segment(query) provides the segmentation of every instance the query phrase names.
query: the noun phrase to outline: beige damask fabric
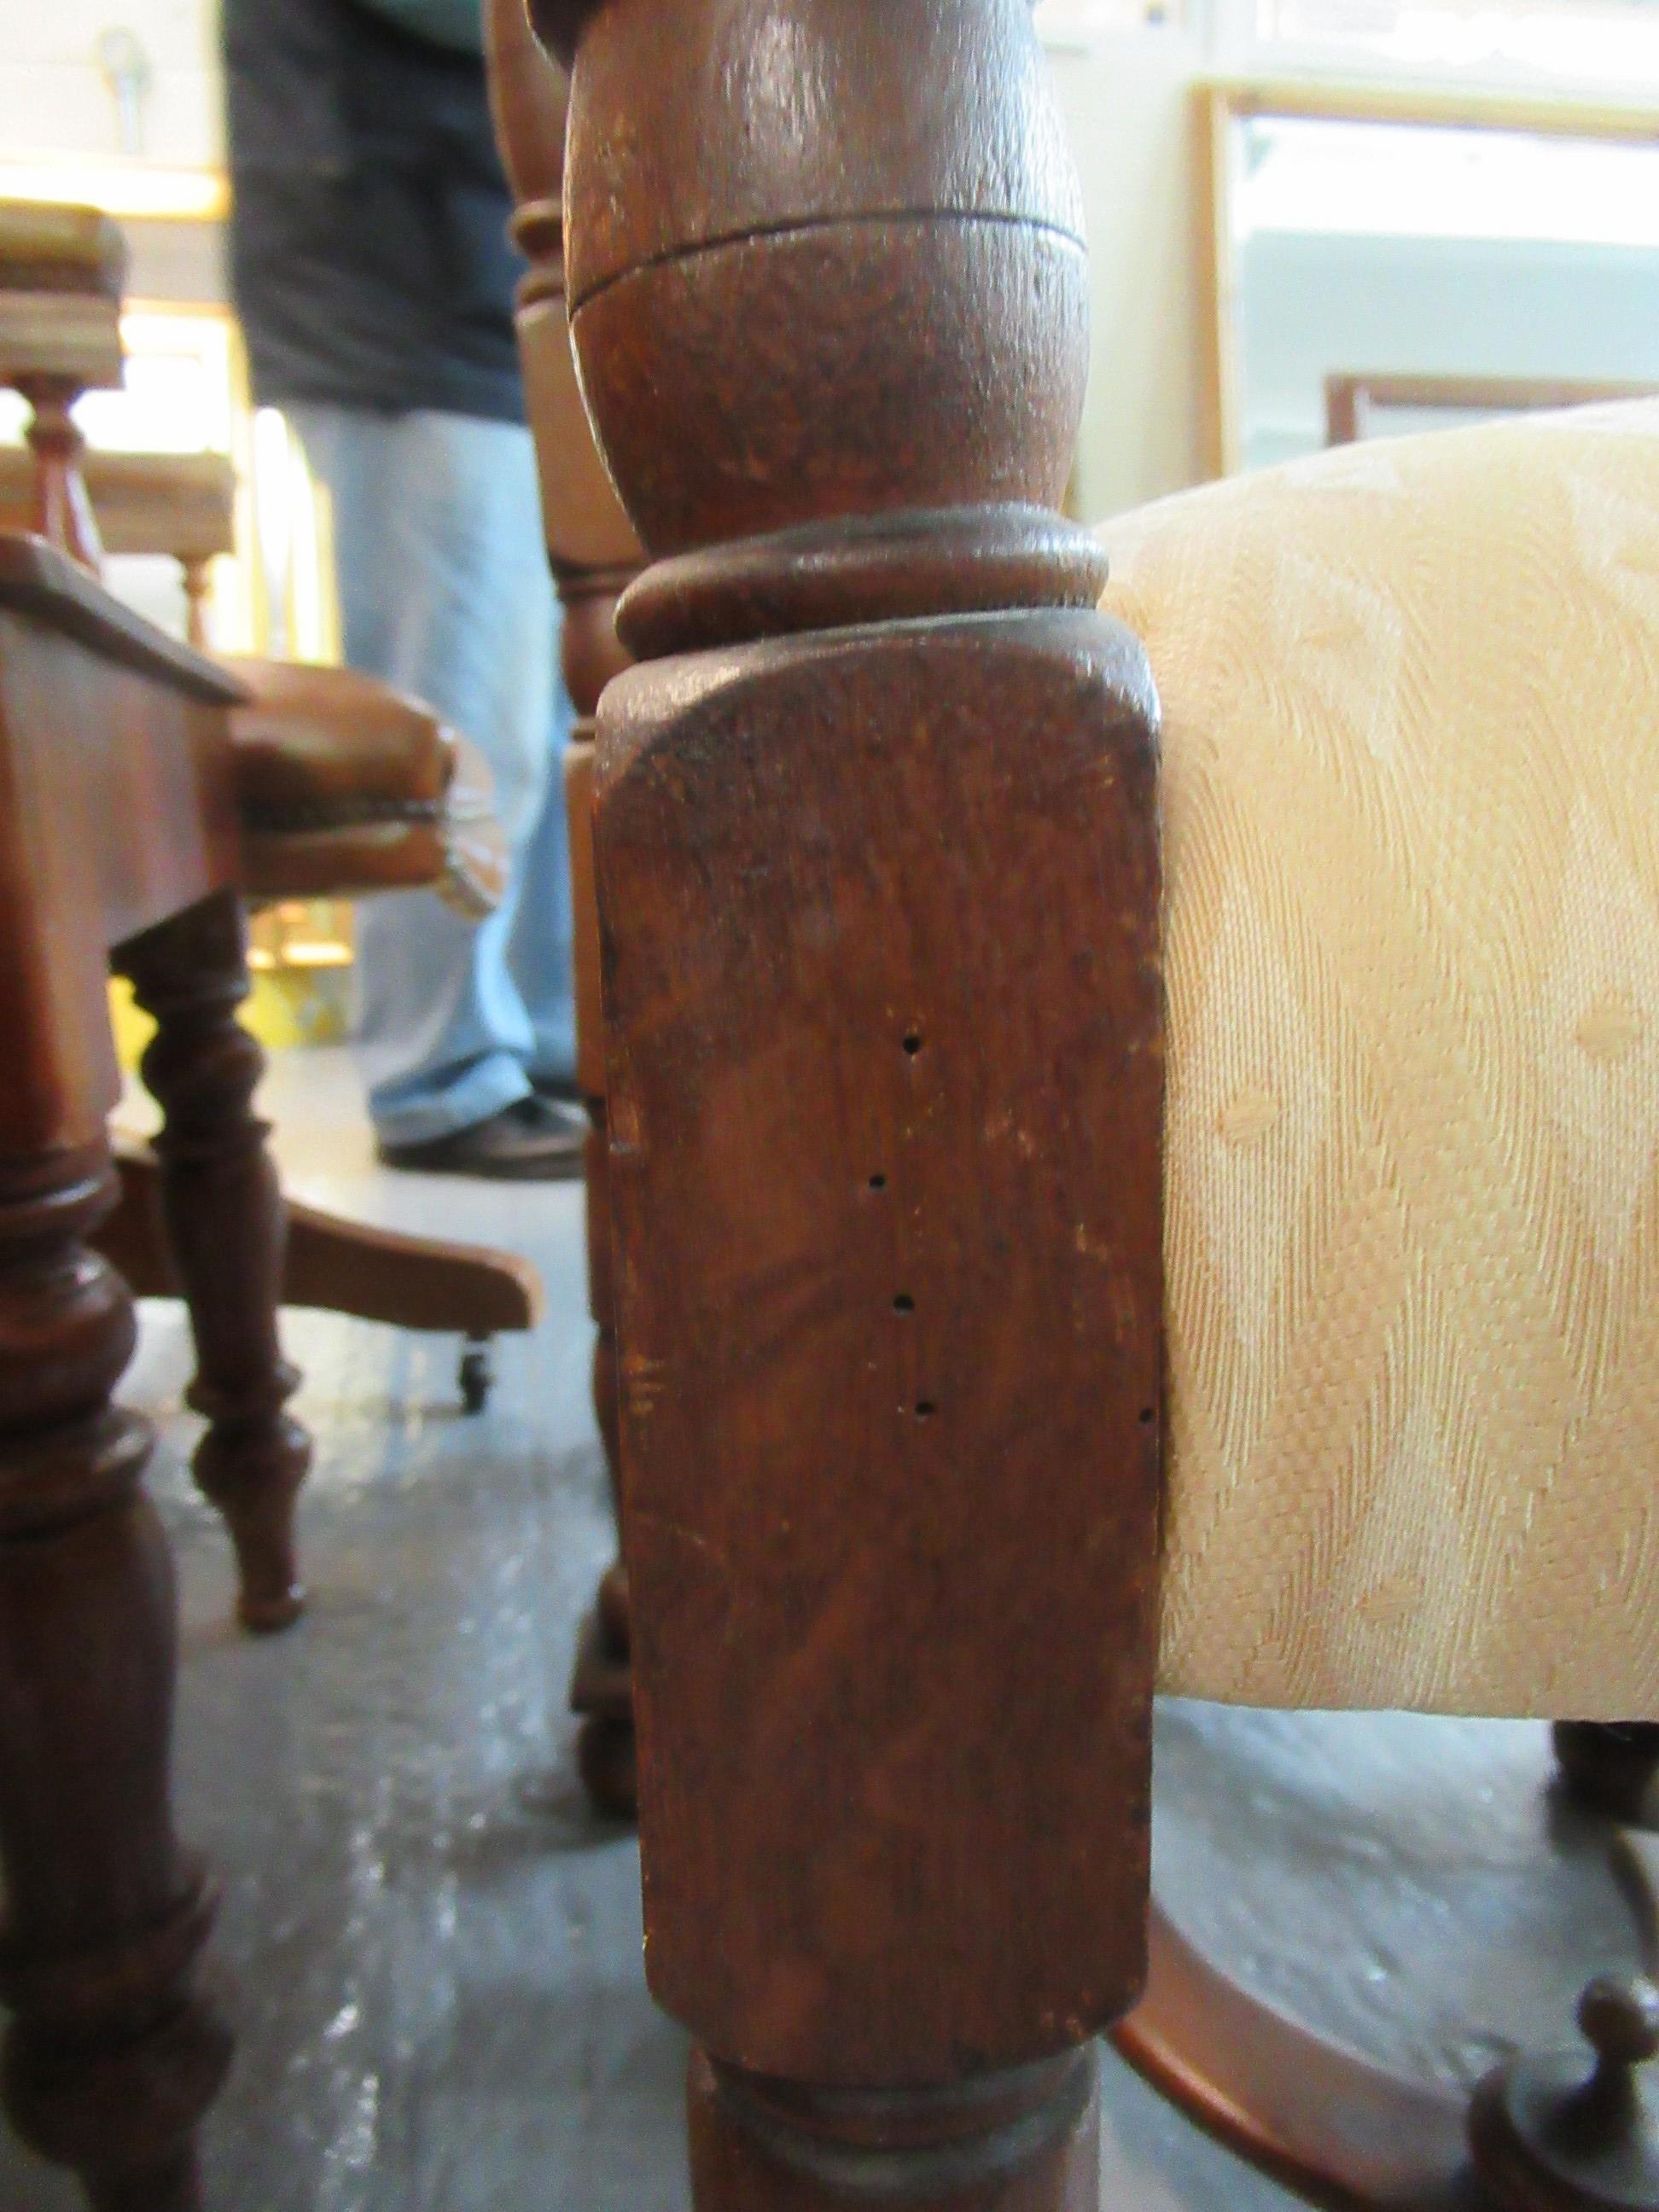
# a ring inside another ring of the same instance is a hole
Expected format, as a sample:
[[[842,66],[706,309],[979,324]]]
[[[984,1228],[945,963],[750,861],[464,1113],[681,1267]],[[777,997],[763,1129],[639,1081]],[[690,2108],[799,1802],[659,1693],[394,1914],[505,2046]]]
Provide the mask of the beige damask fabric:
[[[1162,1686],[1255,1704],[1659,1718],[1659,405],[1650,402],[1351,448],[1161,502],[1107,529],[1115,578],[1105,603],[1146,640],[1164,702],[1170,1037],[1167,1243],[1171,1430]]]

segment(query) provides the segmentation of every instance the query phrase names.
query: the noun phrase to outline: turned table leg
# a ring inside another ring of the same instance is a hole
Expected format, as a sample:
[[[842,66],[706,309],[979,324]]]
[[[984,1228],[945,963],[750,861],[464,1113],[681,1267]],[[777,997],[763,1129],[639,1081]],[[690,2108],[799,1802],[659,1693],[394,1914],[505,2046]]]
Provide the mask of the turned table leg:
[[[192,1463],[198,1485],[224,1516],[235,1547],[240,1581],[239,1615],[250,1630],[275,1632],[289,1625],[304,1607],[293,1537],[295,1498],[310,1462],[308,1436],[283,1410],[300,1377],[281,1356],[276,1328],[284,1258],[284,1212],[275,1170],[265,1147],[266,1127],[250,1104],[264,1065],[260,1048],[235,1018],[248,988],[242,910],[234,894],[220,894],[119,948],[113,964],[131,981],[137,1003],[158,1024],[141,1070],[166,1119],[156,1143],[167,1227],[192,1324],[198,1369],[187,1398],[210,1425]]]
[[[123,1282],[85,1242],[114,1194],[106,1150],[100,1146],[0,1161],[0,1867],[7,1905],[0,1949],[0,1991],[13,2016],[4,2051],[4,2105],[21,2136],[45,2157],[76,2170],[97,2212],[191,2212],[200,2202],[192,2136],[229,2062],[229,2036],[192,1984],[213,1908],[204,1872],[175,1843],[167,1794],[175,1652],[175,1603],[167,1545],[138,1483],[152,1443],[148,1425],[108,1402],[133,1345],[133,1306]]]

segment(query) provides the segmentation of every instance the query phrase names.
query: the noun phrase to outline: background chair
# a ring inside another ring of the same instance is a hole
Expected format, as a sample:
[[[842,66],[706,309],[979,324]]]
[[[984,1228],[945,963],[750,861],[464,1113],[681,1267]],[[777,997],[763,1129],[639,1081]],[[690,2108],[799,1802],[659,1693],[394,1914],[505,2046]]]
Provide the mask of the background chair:
[[[242,900],[439,883],[475,907],[492,896],[501,863],[487,797],[459,741],[422,708],[348,672],[213,662],[120,607],[88,574],[99,546],[70,408],[76,391],[118,373],[118,253],[100,217],[8,210],[0,220],[0,365],[34,402],[36,517],[63,541],[0,532],[0,1011],[12,1070],[0,1107],[0,1846],[8,1909],[0,1985],[9,2012],[4,2096],[13,2124],[41,2154],[75,2169],[99,2208],[189,2212],[200,2203],[193,2130],[225,2074],[230,2038],[196,1975],[215,1907],[209,1873],[173,1835],[167,1784],[176,1631],[167,1545],[139,1487],[150,1431],[109,1401],[132,1344],[131,1285],[186,1297],[198,1352],[190,1401],[208,1418],[194,1472],[235,1540],[244,1622],[278,1629],[301,1607],[292,1522],[310,1443],[284,1408],[299,1377],[280,1356],[276,1316],[283,1296],[423,1327],[528,1326],[539,1291],[521,1262],[297,1212],[293,1237],[252,1102],[264,1060],[234,1016],[246,990]],[[113,1162],[104,1121],[118,1090],[106,993],[113,969],[157,1024],[143,1071],[164,1115],[157,1140]],[[181,540],[162,515],[156,542],[176,554]]]
[[[1152,1684],[1233,1698],[1653,1717],[1652,1348],[1656,1089],[1644,947],[1656,927],[1651,707],[1652,420],[1613,422],[1599,458],[1546,428],[1425,462],[1343,456],[1121,533],[1148,555],[1115,605],[1148,627],[1152,656],[1097,614],[1098,551],[1055,518],[1081,394],[1085,295],[1077,204],[1024,7],[1007,0],[874,13],[830,1],[541,0],[538,23],[574,68],[568,147],[568,284],[583,393],[652,566],[619,610],[638,667],[612,682],[599,713],[595,839],[605,978],[622,1442],[651,1984],[693,2033],[692,2172],[703,2212],[820,2212],[860,2201],[1074,2212],[1097,2201],[1088,2037],[1134,2005],[1146,1971],[1149,1711]],[[1569,2056],[1494,2075],[1474,2124],[1401,2143],[1396,2106],[1346,2175],[1316,2147],[1287,2172],[1332,2203],[1650,2203],[1634,2062],[1652,2048],[1651,1998],[1626,1990],[1589,2006],[1601,2066]],[[1305,2056],[1245,2006],[1220,2038],[1278,2095]],[[1169,823],[1171,1092],[1164,1121],[1158,824]],[[1593,574],[1580,611],[1560,607],[1564,543]],[[1176,696],[1158,771],[1154,677]]]
[[[422,707],[347,670],[243,660],[233,664],[246,696],[232,716],[243,832],[241,883],[251,901],[362,896],[383,890],[434,886],[472,912],[494,902],[502,866],[483,763]],[[0,374],[32,402],[28,457],[0,455],[0,520],[33,528],[96,572],[106,535],[112,551],[163,553],[181,562],[194,642],[201,637],[208,562],[234,548],[234,473],[222,456],[88,455],[70,410],[82,391],[120,382],[119,313],[125,251],[118,226],[92,211],[0,204]],[[540,1297],[532,1270],[509,1255],[370,1228],[298,1205],[289,1210],[283,1300],[464,1337],[459,1386],[466,1410],[478,1412],[489,1397],[490,1339],[534,1325]],[[137,1295],[176,1295],[179,1274],[162,1227],[164,1204],[149,1148],[127,1142],[119,1150],[125,1205],[100,1233]]]
[[[208,647],[206,606],[211,562],[234,550],[234,471],[227,456],[210,453],[157,455],[82,451],[80,466],[100,546],[108,555],[162,554],[179,565],[185,593],[188,640],[199,647]],[[41,464],[32,452],[0,447],[0,526],[13,532],[31,530],[40,518]]]
[[[92,1241],[117,1196],[105,1121],[119,1092],[107,1000],[110,967],[129,976],[158,1020],[151,1073],[166,1115],[159,1158],[198,1334],[197,1401],[210,1420],[196,1471],[236,1539],[245,1618],[275,1627],[298,1608],[291,1518],[309,1442],[283,1410],[297,1377],[282,1360],[276,1325],[282,1250],[281,1199],[251,1103],[262,1056],[234,1018],[246,987],[228,711],[241,695],[234,678],[123,610],[77,565],[36,537],[0,535],[0,1018],[9,1073],[0,1091],[0,1857],[7,1901],[0,1990],[10,2015],[3,2081],[10,2120],[40,2154],[76,2170],[100,2211],[189,2212],[199,2203],[192,2131],[225,2073],[230,2040],[196,1972],[215,1909],[212,1881],[172,1826],[169,1741],[176,1656],[175,1605],[167,1540],[141,1487],[152,1431],[111,1400],[134,1342],[132,1297]]]

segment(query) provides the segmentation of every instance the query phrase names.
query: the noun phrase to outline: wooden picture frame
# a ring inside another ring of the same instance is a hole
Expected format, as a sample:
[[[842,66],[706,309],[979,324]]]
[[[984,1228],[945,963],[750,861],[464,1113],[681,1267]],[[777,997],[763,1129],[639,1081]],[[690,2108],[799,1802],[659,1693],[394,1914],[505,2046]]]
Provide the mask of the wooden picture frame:
[[[1238,295],[1231,143],[1234,124],[1259,117],[1474,131],[1659,146],[1659,106],[1583,101],[1547,95],[1433,90],[1418,87],[1334,82],[1218,78],[1199,84],[1194,94],[1194,126],[1200,185],[1200,278],[1203,298],[1200,386],[1202,415],[1200,445],[1206,477],[1237,473],[1243,453]]]

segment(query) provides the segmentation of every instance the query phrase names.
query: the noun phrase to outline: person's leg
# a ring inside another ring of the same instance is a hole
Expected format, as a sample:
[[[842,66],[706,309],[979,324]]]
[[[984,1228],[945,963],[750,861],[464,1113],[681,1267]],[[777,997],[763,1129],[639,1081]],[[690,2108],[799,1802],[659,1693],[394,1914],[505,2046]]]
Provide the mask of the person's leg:
[[[526,882],[540,883],[538,831],[551,775],[558,611],[545,568],[530,436],[519,427],[427,411],[393,416],[307,404],[289,410],[311,465],[331,494],[346,657],[350,664],[427,700],[488,757],[514,863],[503,905],[483,924],[465,921],[428,891],[391,894],[363,903],[358,915],[359,1047],[378,1136],[388,1146],[421,1146],[485,1122],[527,1097],[537,1035],[507,962]],[[543,975],[544,1003],[555,1006],[571,994],[567,955],[564,973]]]

